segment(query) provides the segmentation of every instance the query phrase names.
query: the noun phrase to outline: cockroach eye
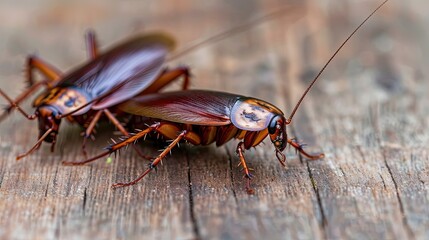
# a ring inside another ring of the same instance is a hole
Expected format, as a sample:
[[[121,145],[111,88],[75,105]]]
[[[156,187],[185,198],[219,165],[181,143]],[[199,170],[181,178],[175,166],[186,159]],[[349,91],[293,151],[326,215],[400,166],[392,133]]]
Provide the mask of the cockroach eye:
[[[280,120],[281,122],[282,117],[278,115],[277,115],[275,116],[274,116],[271,120],[269,124],[268,129],[269,134],[273,134],[281,128],[282,127],[278,124],[279,122]]]

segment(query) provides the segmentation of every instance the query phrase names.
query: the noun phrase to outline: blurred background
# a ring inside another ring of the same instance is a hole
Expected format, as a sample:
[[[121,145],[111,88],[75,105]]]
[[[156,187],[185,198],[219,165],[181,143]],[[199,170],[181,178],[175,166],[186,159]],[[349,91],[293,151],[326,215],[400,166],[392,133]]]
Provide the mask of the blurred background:
[[[13,97],[18,95],[25,86],[23,70],[27,54],[36,54],[63,71],[70,70],[86,61],[84,34],[88,29],[94,29],[101,49],[105,49],[124,39],[153,30],[160,30],[172,34],[178,41],[177,52],[212,36],[280,9],[287,8],[283,15],[252,27],[248,30],[207,45],[168,63],[169,66],[188,65],[193,73],[191,88],[221,90],[264,99],[280,107],[288,115],[307,85],[343,41],[381,1],[371,0],[283,0],[230,0],[214,1],[182,0],[178,1],[156,0],[111,0],[107,1],[85,0],[25,0],[21,1],[1,0],[0,5],[0,87]],[[322,149],[328,156],[321,168],[336,174],[344,169],[348,175],[368,163],[365,159],[359,167],[354,165],[360,155],[347,152],[349,146],[359,146],[377,151],[380,145],[406,149],[425,148],[429,142],[428,130],[429,118],[428,76],[429,54],[429,1],[413,0],[408,1],[390,0],[347,44],[323,74],[304,102],[294,121],[291,132],[302,139],[315,151]],[[37,160],[18,165],[13,158],[33,144],[38,133],[36,124],[15,113],[0,125],[0,148],[7,154],[0,158],[0,176],[11,179],[31,169],[32,163],[44,174],[53,174],[46,168],[51,162],[39,164]],[[68,155],[74,147],[80,148],[80,138],[70,133],[61,134],[57,148]],[[378,171],[357,178],[356,184],[366,185],[368,176],[378,178]],[[422,188],[427,197],[427,164],[417,170],[425,172]],[[427,227],[416,220],[416,225],[411,225],[411,231],[427,231]],[[332,236],[343,230],[337,229],[327,234],[314,231],[312,237]],[[24,215],[9,223],[10,228],[25,219]],[[321,216],[315,216],[319,223],[314,229],[323,229]],[[7,200],[8,192],[3,192],[6,207],[14,203]],[[397,219],[381,225],[387,228],[395,225]],[[104,140],[94,148],[93,153],[106,144]],[[46,146],[40,153],[51,157]],[[291,166],[299,167],[301,163],[297,159]],[[123,229],[117,229],[116,236],[129,236],[120,234]],[[31,109],[29,100],[24,105],[26,109]],[[426,200],[416,205],[425,208]],[[312,194],[310,203],[318,204]],[[267,165],[256,161],[260,169]],[[82,217],[89,223],[97,220]],[[332,194],[331,189],[326,189],[327,197]],[[374,225],[367,224],[362,233]],[[374,118],[381,119],[378,124],[373,123]],[[45,229],[51,230],[47,219]],[[365,209],[366,200],[360,203]],[[296,158],[291,150],[290,158]],[[335,228],[335,222],[327,227]],[[59,165],[59,159],[52,162]],[[116,212],[121,220],[121,213]]]

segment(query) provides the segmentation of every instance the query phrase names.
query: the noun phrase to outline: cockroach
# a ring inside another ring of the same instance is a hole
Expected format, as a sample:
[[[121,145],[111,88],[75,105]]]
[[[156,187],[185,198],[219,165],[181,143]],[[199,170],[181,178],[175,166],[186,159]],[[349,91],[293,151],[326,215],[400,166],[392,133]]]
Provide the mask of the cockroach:
[[[172,60],[209,43],[215,42],[236,33],[244,31],[255,25],[281,15],[290,8],[286,7],[229,30],[222,32],[187,48],[167,59],[167,54],[175,47],[175,40],[166,33],[152,33],[133,38],[120,44],[101,54],[99,53],[94,32],[89,31],[86,36],[87,49],[90,60],[86,63],[68,73],[64,74],[52,65],[36,56],[28,56],[26,69],[28,89],[14,101],[0,89],[0,94],[10,103],[5,112],[0,118],[0,122],[14,107],[29,120],[38,119],[39,131],[39,138],[35,145],[27,152],[18,156],[18,160],[30,154],[41,146],[43,141],[50,143],[53,152],[61,121],[64,117],[71,122],[76,122],[85,128],[82,149],[85,154],[86,139],[91,136],[97,122],[101,119],[103,114],[126,136],[130,136],[128,132],[121,124],[117,117],[120,112],[115,106],[119,103],[135,96],[158,92],[167,85],[183,76],[184,79],[182,89],[188,89],[190,73],[188,67],[180,67],[169,70],[163,66],[165,61]],[[34,100],[33,105],[36,109],[34,114],[27,114],[18,104],[30,96],[42,86],[48,88]],[[35,83],[33,75],[33,70],[37,70],[47,79]]]
[[[247,97],[235,94],[203,90],[188,90],[145,95],[132,98],[118,105],[119,109],[130,114],[139,115],[145,118],[152,119],[152,123],[148,124],[146,128],[123,140],[107,147],[106,151],[92,158],[79,162],[62,162],[66,165],[80,165],[88,163],[117,151],[125,146],[132,144],[137,140],[145,137],[150,133],[154,132],[171,141],[167,147],[150,163],[148,169],[132,181],[125,183],[117,183],[112,185],[113,188],[129,186],[137,183],[155,168],[179,142],[186,141],[194,145],[207,145],[215,142],[219,146],[233,139],[240,140],[236,148],[237,153],[247,181],[246,188],[249,194],[254,193],[250,185],[252,176],[245,160],[244,151],[258,145],[268,136],[273,144],[278,161],[286,168],[286,158],[283,152],[288,143],[309,160],[320,159],[324,157],[323,153],[313,155],[306,152],[299,143],[288,137],[286,127],[290,124],[302,101],[328,65],[346,43],[369,18],[389,0],[386,0],[377,7],[346,39],[334,53],[312,81],[301,97],[287,119],[279,108],[265,101],[251,97]]]
[[[174,48],[175,42],[172,37],[164,33],[152,33],[134,38],[116,46],[102,54],[98,54],[97,44],[94,33],[90,31],[87,35],[87,48],[91,60],[69,73],[64,74],[41,59],[35,56],[29,56],[27,63],[27,74],[30,88],[14,101],[7,96],[1,89],[0,93],[8,100],[12,107],[16,108],[29,120],[38,119],[39,131],[39,138],[35,145],[27,152],[18,156],[17,160],[28,155],[38,148],[43,141],[52,143],[51,149],[53,152],[61,120],[65,118],[72,122],[76,122],[83,126],[88,126],[85,131],[85,139],[90,136],[97,122],[103,114],[125,135],[129,134],[110,110],[119,103],[138,94],[156,92],[175,79],[183,75],[185,80],[183,86],[186,90],[189,80],[189,72],[187,68],[179,68],[171,70],[163,69],[164,61],[168,52]],[[47,90],[35,99],[33,105],[36,109],[34,114],[29,115],[17,105],[41,86],[46,86]],[[33,69],[39,70],[47,79],[36,83],[33,77]]]

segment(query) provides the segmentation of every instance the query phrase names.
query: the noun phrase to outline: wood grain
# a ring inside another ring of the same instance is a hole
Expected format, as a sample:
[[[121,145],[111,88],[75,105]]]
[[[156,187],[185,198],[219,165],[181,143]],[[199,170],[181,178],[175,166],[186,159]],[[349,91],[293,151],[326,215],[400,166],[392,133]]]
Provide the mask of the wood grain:
[[[326,153],[325,160],[309,161],[287,149],[288,169],[283,169],[275,158],[274,150],[269,141],[245,153],[256,177],[253,182],[255,195],[247,195],[235,150],[237,142],[231,142],[221,148],[184,146],[173,151],[156,173],[151,174],[135,186],[114,190],[109,187],[112,183],[130,180],[145,169],[147,163],[130,150],[124,151],[111,163],[101,160],[88,166],[76,167],[61,166],[61,161],[82,160],[80,127],[63,124],[57,150],[52,154],[45,145],[36,153],[18,162],[14,158],[33,145],[38,134],[37,125],[15,113],[0,124],[0,239],[311,239],[429,239],[429,178],[428,133],[429,107],[427,69],[429,63],[427,3],[415,0],[407,2],[390,1],[347,45],[328,68],[302,105],[288,131],[289,136],[294,136],[308,144],[309,151]],[[102,47],[141,32],[158,29],[174,34],[183,48],[214,34],[289,4],[292,8],[282,17],[256,26],[249,30],[195,51],[172,62],[170,66],[185,64],[191,66],[194,76],[191,87],[226,91],[252,96],[270,101],[289,113],[311,79],[348,34],[373,10],[379,1],[238,1],[217,2],[188,0],[174,1],[60,1],[38,0],[19,4],[13,1],[1,1],[0,9],[0,88],[12,96],[17,96],[24,87],[22,70],[26,55],[36,53],[65,71],[84,61],[86,56],[83,35],[88,28],[95,29]],[[113,135],[114,129],[103,125],[98,128],[97,139],[88,146],[89,156],[99,153]],[[140,145],[145,154],[156,155],[160,147],[151,141]],[[29,101],[23,105],[30,111]]]

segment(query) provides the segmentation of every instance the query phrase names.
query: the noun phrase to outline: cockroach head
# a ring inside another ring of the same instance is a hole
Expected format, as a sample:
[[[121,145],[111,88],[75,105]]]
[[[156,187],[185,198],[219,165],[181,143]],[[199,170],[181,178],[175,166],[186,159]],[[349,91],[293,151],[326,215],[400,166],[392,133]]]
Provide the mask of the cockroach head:
[[[56,136],[58,132],[59,126],[62,120],[55,117],[59,115],[59,114],[58,110],[51,106],[40,106],[36,111],[36,116],[38,117],[39,133],[39,138],[41,138],[47,131],[51,129],[51,133],[47,136],[43,140],[50,143],[55,141],[56,140]]]
[[[275,115],[271,120],[268,126],[268,130],[270,137],[271,140],[275,147],[277,152],[282,152],[285,148],[287,144],[287,143],[286,120],[283,115]]]

